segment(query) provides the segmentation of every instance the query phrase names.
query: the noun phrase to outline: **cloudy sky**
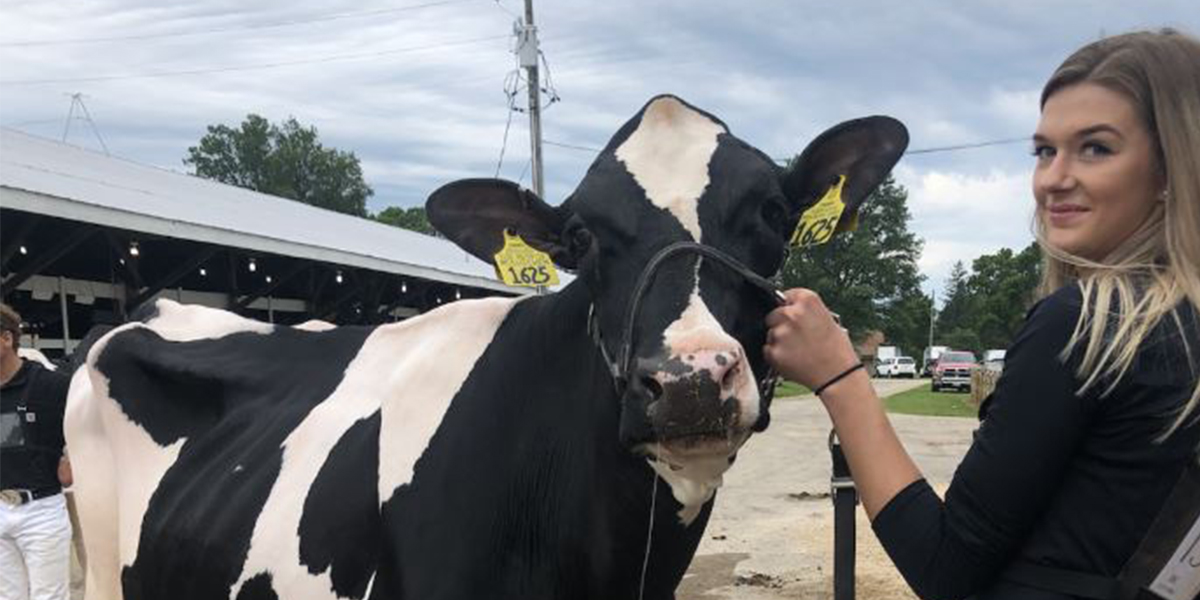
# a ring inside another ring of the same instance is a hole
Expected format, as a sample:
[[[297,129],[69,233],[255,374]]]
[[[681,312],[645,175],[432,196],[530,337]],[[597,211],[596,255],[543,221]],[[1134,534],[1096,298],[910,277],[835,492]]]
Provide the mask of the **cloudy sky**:
[[[560,99],[544,111],[546,194],[552,204],[565,199],[611,134],[655,93],[671,92],[723,118],[735,134],[780,159],[792,156],[824,129],[843,120],[869,114],[891,114],[908,124],[913,151],[1016,139],[1020,141],[959,150],[909,153],[896,168],[899,181],[910,191],[911,228],[926,240],[921,265],[928,289],[941,289],[952,262],[1030,243],[1029,136],[1037,123],[1037,93],[1049,73],[1075,48],[1104,34],[1170,25],[1200,35],[1200,9],[1194,0],[907,0],[729,0],[535,0],[535,17],[553,88]],[[182,157],[212,123],[238,124],[251,111],[277,122],[291,116],[318,129],[325,144],[356,153],[375,192],[370,209],[420,204],[439,185],[458,178],[493,175],[504,149],[500,175],[529,184],[528,117],[510,111],[505,90],[515,68],[511,33],[523,0],[186,0],[0,0],[0,125],[93,148],[134,160],[184,172]],[[66,120],[73,93],[81,93],[100,136],[83,120]]]

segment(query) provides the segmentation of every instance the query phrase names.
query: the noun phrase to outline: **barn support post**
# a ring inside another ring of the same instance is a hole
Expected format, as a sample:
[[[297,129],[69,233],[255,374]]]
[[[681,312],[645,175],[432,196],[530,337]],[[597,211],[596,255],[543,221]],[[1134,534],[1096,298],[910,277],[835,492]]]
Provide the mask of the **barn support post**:
[[[61,276],[58,276],[60,305],[62,324],[63,352],[64,356],[69,355],[71,351],[70,344],[70,334],[69,315],[65,282],[65,277]]]

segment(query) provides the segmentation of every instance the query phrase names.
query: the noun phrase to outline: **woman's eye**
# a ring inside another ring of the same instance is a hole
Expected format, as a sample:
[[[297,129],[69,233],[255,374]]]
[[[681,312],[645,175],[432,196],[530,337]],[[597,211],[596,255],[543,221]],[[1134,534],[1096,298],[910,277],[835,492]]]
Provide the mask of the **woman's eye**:
[[[1086,142],[1081,148],[1081,155],[1088,157],[1097,157],[1112,154],[1111,148],[1101,143],[1095,142]]]
[[[1052,158],[1056,153],[1055,149],[1051,146],[1047,145],[1036,145],[1032,151],[1032,155],[1039,160],[1047,160]]]

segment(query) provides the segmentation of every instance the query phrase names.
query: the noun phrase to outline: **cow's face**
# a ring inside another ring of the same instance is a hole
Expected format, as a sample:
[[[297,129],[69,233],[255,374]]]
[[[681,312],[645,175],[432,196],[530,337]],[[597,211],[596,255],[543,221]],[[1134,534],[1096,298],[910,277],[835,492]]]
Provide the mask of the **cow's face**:
[[[785,245],[803,210],[815,203],[840,176],[847,176],[842,197],[848,206],[843,223],[890,170],[908,142],[904,127],[892,119],[877,117],[848,122],[827,131],[809,146],[791,170],[781,169],[766,155],[731,135],[721,121],[669,95],[654,98],[610,140],[572,196],[556,209],[513,184],[496,180],[471,180],[453,183],[434,193],[428,204],[430,221],[460,246],[487,261],[502,247],[502,229],[515,230],[528,242],[549,252],[558,264],[576,270],[592,295],[596,320],[609,357],[619,360],[631,300],[640,275],[657,252],[676,241],[697,242],[721,250],[761,276],[773,276],[783,261]],[[764,316],[774,306],[771,297],[731,270],[692,252],[669,258],[653,273],[634,318],[630,366],[622,392],[620,439],[629,446],[649,451],[670,469],[682,470],[697,462],[726,464],[751,431],[766,427],[769,407],[763,403],[756,383],[767,371],[761,353],[765,335]]]

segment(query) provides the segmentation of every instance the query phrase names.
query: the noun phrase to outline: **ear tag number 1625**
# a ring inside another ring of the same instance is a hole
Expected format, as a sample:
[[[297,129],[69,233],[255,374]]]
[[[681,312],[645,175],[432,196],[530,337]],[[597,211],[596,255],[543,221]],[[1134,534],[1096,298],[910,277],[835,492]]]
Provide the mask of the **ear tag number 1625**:
[[[845,209],[845,205],[841,197],[842,190],[846,179],[846,175],[840,175],[837,183],[833,184],[821,199],[803,213],[790,241],[791,246],[802,247],[823,244],[830,240]]]
[[[504,238],[504,247],[494,255],[495,268],[498,276],[504,283],[511,286],[536,287],[560,284],[554,264],[548,255],[530,246],[518,235],[513,234],[507,229],[503,232]]]

